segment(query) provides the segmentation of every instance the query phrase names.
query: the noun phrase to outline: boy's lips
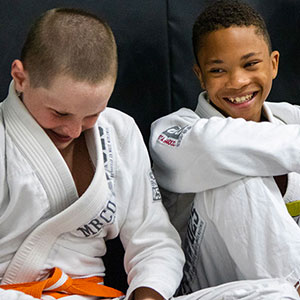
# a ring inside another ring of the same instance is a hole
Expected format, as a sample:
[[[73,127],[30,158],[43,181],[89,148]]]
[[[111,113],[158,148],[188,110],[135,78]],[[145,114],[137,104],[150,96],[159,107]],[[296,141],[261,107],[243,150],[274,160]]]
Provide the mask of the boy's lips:
[[[62,142],[67,142],[73,139],[69,136],[65,136],[55,132],[56,131],[51,130],[52,135],[54,135],[54,137],[58,140]]]
[[[236,104],[243,104],[243,103],[251,101],[257,94],[259,92],[254,92],[252,93],[246,94],[242,96],[232,97],[224,97],[223,99],[231,103]]]

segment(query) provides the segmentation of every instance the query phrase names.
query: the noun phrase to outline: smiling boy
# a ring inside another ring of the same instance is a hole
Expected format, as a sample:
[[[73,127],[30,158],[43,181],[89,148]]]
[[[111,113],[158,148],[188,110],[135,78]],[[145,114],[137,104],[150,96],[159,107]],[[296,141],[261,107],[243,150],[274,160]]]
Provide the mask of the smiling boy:
[[[257,28],[253,25],[246,27],[242,27],[234,26],[217,30],[212,32],[204,37],[202,41],[206,46],[199,46],[197,53],[198,64],[195,65],[194,70],[201,83],[202,88],[208,92],[208,97],[212,105],[225,116],[230,116],[233,118],[242,118],[248,121],[253,121],[257,122],[261,121],[262,106],[268,95],[271,89],[272,81],[277,75],[279,56],[278,51],[270,52],[269,46],[264,37],[263,32],[259,34]]]
[[[297,288],[300,275],[300,236],[299,221],[300,177],[299,173],[300,121],[300,113],[298,108],[288,104],[277,104],[265,103],[271,89],[272,81],[277,75],[279,56],[278,51],[272,51],[270,38],[262,17],[248,5],[242,2],[233,0],[221,0],[213,3],[202,12],[194,24],[193,33],[193,43],[196,62],[194,70],[204,91],[199,96],[198,104],[195,112],[185,108],[160,119],[153,123],[150,143],[151,154],[154,162],[154,171],[159,184],[163,189],[164,202],[172,221],[179,231],[184,241],[184,248],[187,260],[180,292],[190,292],[197,289],[236,280],[282,277],[286,278]],[[177,136],[170,135],[171,129],[176,129]]]

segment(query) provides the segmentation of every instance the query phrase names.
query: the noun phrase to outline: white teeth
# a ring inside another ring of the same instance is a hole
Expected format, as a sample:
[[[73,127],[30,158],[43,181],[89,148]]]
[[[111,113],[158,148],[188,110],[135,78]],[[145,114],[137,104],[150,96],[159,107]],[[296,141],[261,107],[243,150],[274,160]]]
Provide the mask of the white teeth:
[[[234,97],[227,98],[233,103],[243,103],[243,102],[251,100],[253,96],[253,94],[249,94],[241,97],[237,97],[233,98]]]

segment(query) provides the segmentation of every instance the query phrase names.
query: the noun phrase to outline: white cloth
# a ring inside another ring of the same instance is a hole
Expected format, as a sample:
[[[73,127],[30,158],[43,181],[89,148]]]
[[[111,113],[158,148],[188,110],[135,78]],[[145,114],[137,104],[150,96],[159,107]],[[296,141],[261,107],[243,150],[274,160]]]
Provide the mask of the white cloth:
[[[172,298],[176,300],[241,300],[280,300],[287,299],[285,300],[299,299],[299,296],[294,287],[290,284],[284,280],[280,279],[262,279],[260,280],[237,281],[224,284],[214,287],[201,290],[190,294]]]
[[[155,122],[152,126],[150,149],[154,163],[154,171],[159,184],[167,190],[163,192],[165,203],[172,221],[184,240],[184,247],[187,261],[181,286],[181,292],[187,292],[236,280],[271,278],[279,277],[288,279],[293,285],[300,279],[300,229],[288,213],[284,202],[291,202],[300,199],[300,175],[294,172],[300,172],[300,125],[300,110],[292,105],[264,103],[264,114],[270,122],[248,122],[242,119],[225,118],[206,100],[206,94],[202,93],[199,97],[198,105],[195,112],[188,109],[182,109]],[[288,173],[288,187],[283,199],[272,176]],[[295,125],[284,125],[291,122]]]
[[[206,101],[204,93],[199,96],[198,106],[196,112],[186,108],[181,109],[154,122],[151,127],[150,154],[154,161],[155,176],[160,185],[167,190],[180,193],[199,192],[224,185],[247,176],[271,176],[294,172],[300,173],[300,108],[284,103],[265,103],[265,107],[269,107],[277,117],[292,125],[285,126],[268,122],[248,122],[242,119],[225,118]]]
[[[181,279],[184,256],[180,246],[180,239],[174,227],[170,224],[168,216],[161,202],[160,194],[151,170],[148,154],[140,133],[132,118],[109,107],[101,114],[97,123],[93,128],[85,132],[88,150],[96,170],[93,180],[84,194],[79,198],[71,173],[56,147],[28,112],[17,96],[12,82],[7,99],[0,106],[0,274],[1,284],[8,284],[32,281],[43,279],[52,267],[59,267],[71,277],[105,276],[105,268],[101,258],[106,252],[106,240],[114,238],[119,234],[125,250],[124,264],[128,277],[129,286],[127,296],[140,286],[153,288],[166,298],[170,298],[174,293]],[[8,292],[0,290],[0,299],[9,300]]]

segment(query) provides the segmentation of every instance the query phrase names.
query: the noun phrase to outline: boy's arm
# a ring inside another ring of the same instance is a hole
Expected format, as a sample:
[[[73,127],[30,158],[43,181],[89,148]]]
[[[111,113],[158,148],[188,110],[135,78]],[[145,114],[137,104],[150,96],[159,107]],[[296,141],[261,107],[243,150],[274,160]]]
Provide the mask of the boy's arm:
[[[125,250],[124,263],[129,285],[127,296],[130,297],[134,293],[134,299],[168,299],[173,296],[181,280],[184,261],[184,255],[180,245],[180,239],[178,234],[174,227],[170,223],[167,212],[162,204],[159,190],[151,169],[149,157],[141,135],[135,124],[131,127],[127,124],[126,129],[129,134],[124,138],[125,142],[120,152],[123,157],[124,166],[122,176],[125,180],[123,199],[124,204],[120,204],[119,211],[124,211],[124,220],[121,225],[120,237]],[[128,206],[124,205],[128,201]]]
[[[267,122],[248,122],[242,119],[223,118],[213,117],[209,119],[201,119],[194,111],[187,109],[180,110],[156,121],[151,126],[150,151],[154,164],[154,170],[157,181],[164,188],[173,192],[184,193],[199,192],[227,184],[246,176],[272,176],[285,174],[293,171],[300,172],[300,125],[277,125]],[[292,123],[300,123],[300,115],[296,116],[299,111],[296,107]]]
[[[158,293],[154,290],[149,288],[144,287],[140,287],[134,291],[134,295],[132,300],[163,300],[164,298]]]

